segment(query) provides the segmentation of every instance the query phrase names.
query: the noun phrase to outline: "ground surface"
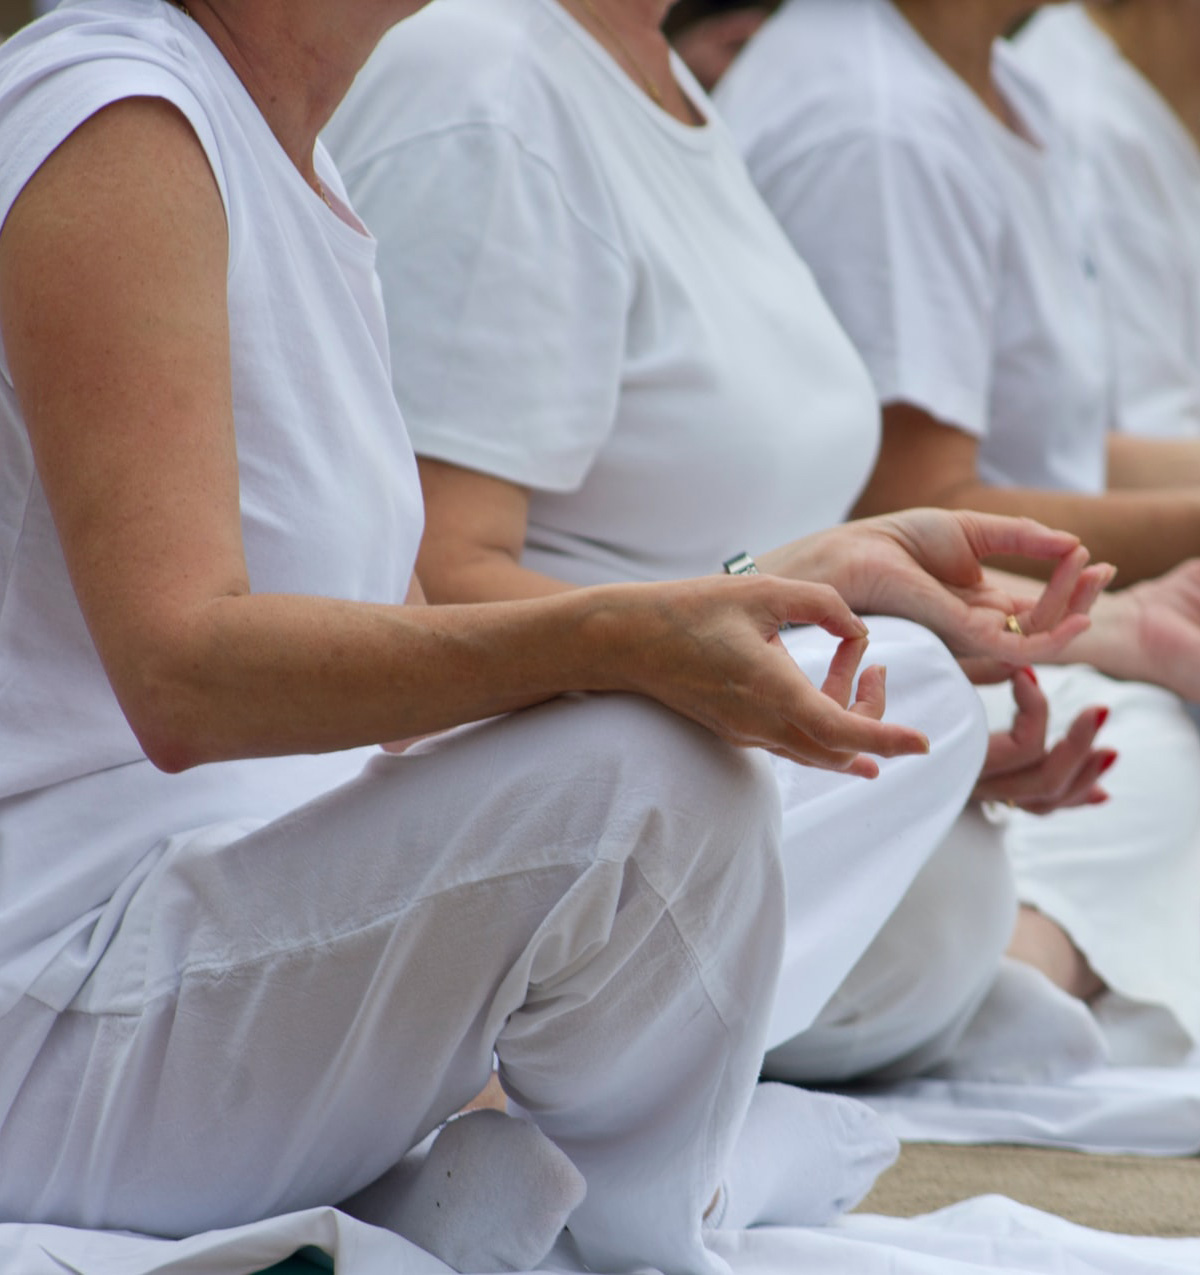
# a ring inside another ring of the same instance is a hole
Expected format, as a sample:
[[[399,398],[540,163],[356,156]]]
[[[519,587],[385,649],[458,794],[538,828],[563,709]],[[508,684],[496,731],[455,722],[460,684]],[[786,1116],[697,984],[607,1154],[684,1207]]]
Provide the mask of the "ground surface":
[[[1031,1148],[1000,1146],[966,1147],[907,1143],[898,1163],[882,1177],[859,1211],[909,1217],[983,1194],[999,1194],[1093,1228],[1126,1234],[1171,1237],[1200,1237],[1200,1159],[1189,1160],[1097,1155]]]

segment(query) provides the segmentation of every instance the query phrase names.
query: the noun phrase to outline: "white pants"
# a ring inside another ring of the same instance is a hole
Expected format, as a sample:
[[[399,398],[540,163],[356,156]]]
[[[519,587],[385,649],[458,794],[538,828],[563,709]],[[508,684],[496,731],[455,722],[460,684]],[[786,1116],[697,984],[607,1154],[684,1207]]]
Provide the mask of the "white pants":
[[[1011,876],[996,834],[976,811],[963,813],[986,753],[987,729],[979,696],[937,638],[908,621],[870,616],[871,643],[866,662],[888,667],[888,718],[923,730],[931,741],[931,755],[886,761],[874,782],[832,775],[775,762],[783,806],[783,840],[789,916],[784,962],[768,1039],[767,1075],[797,1082],[835,1082],[888,1069],[907,1072],[942,1060],[991,985],[1012,929],[1015,912]],[[825,634],[803,629],[785,635],[788,648],[809,677],[820,683],[835,645]]]
[[[1061,924],[1113,994],[1095,1007],[1119,1062],[1161,1064],[1178,1062],[1200,1043],[1200,736],[1184,705],[1173,694],[1149,685],[1114,681],[1086,666],[1037,668],[1038,677],[1051,705],[1050,732],[1057,739],[1082,709],[1107,704],[1112,713],[1099,738],[1100,746],[1116,748],[1121,757],[1103,781],[1112,799],[1105,805],[1060,812],[1046,819],[1004,810],[1005,844],[1014,866],[1020,898]],[[986,690],[985,703],[996,727],[1013,713],[1006,686]],[[1157,1009],[1167,1022],[1127,1012],[1137,1005]]]
[[[564,700],[429,741],[402,757],[378,756],[357,781],[251,833],[222,827],[177,839],[131,900],[120,928],[78,998],[63,1014],[27,998],[1,1020],[0,1093],[16,1093],[0,1124],[0,1218],[182,1235],[342,1199],[374,1179],[484,1085],[496,1049],[507,1089],[584,1173],[589,1191],[570,1228],[592,1268],[653,1266],[668,1274],[724,1269],[701,1243],[701,1217],[717,1186],[758,1072],[783,935],[777,791],[764,757],[728,749],[704,731],[644,701],[613,697]]]
[[[869,947],[807,1030],[769,1051],[763,1069],[767,1078],[814,1085],[837,1084],[863,1079],[882,1081],[912,1077],[947,1061],[992,986],[1011,936],[1016,913],[1015,885],[1000,835],[975,808],[964,812]]]

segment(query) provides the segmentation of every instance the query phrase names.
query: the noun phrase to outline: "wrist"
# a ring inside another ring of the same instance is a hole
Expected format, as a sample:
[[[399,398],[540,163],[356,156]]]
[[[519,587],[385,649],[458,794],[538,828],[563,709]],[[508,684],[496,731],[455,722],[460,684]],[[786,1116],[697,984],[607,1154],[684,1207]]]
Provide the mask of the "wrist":
[[[1114,677],[1140,679],[1145,675],[1137,657],[1140,650],[1140,607],[1135,595],[1136,587],[1113,593],[1101,593],[1089,613],[1090,627],[1049,662],[1061,664],[1089,663],[1102,672]]]
[[[597,586],[576,590],[571,599],[570,615],[556,640],[564,643],[569,664],[575,671],[576,685],[568,688],[601,692],[645,693],[648,680],[644,668],[647,654],[657,648],[661,635],[661,625],[655,624],[655,615],[661,604],[662,586],[642,584],[615,584]]]
[[[839,560],[841,556],[836,550],[836,538],[828,532],[821,532],[800,539],[755,556],[760,573],[797,581],[828,584],[839,589],[841,572]]]

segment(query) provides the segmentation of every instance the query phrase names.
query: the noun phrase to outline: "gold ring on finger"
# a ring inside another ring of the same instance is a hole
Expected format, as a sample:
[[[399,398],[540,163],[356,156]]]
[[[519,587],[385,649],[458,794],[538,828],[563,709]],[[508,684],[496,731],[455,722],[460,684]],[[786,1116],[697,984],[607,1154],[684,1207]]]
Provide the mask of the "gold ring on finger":
[[[1024,637],[1024,632],[1016,615],[1010,613],[1005,617],[1004,626],[1007,631],[1018,636]]]

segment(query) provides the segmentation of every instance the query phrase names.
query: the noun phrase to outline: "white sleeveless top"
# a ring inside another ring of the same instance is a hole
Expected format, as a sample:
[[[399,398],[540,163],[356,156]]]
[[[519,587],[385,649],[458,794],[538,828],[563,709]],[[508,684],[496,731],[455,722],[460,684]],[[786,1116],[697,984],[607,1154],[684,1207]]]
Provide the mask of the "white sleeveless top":
[[[78,125],[110,102],[136,95],[166,99],[187,117],[209,158],[226,209],[230,240],[228,287],[243,535],[253,589],[398,603],[406,594],[422,529],[421,497],[410,445],[391,391],[387,337],[374,269],[374,244],[345,205],[340,182],[323,150],[315,160],[340,212],[328,208],[289,161],[234,72],[197,25],[164,0],[71,0],[0,49],[0,219],[44,160]],[[165,836],[227,820],[254,827],[356,774],[369,750],[325,756],[222,763],[168,777],[149,764],[117,705],[77,605],[0,347],[0,1014],[28,989],[51,1004],[65,1003],[86,972],[115,910],[104,906],[146,870]]]

